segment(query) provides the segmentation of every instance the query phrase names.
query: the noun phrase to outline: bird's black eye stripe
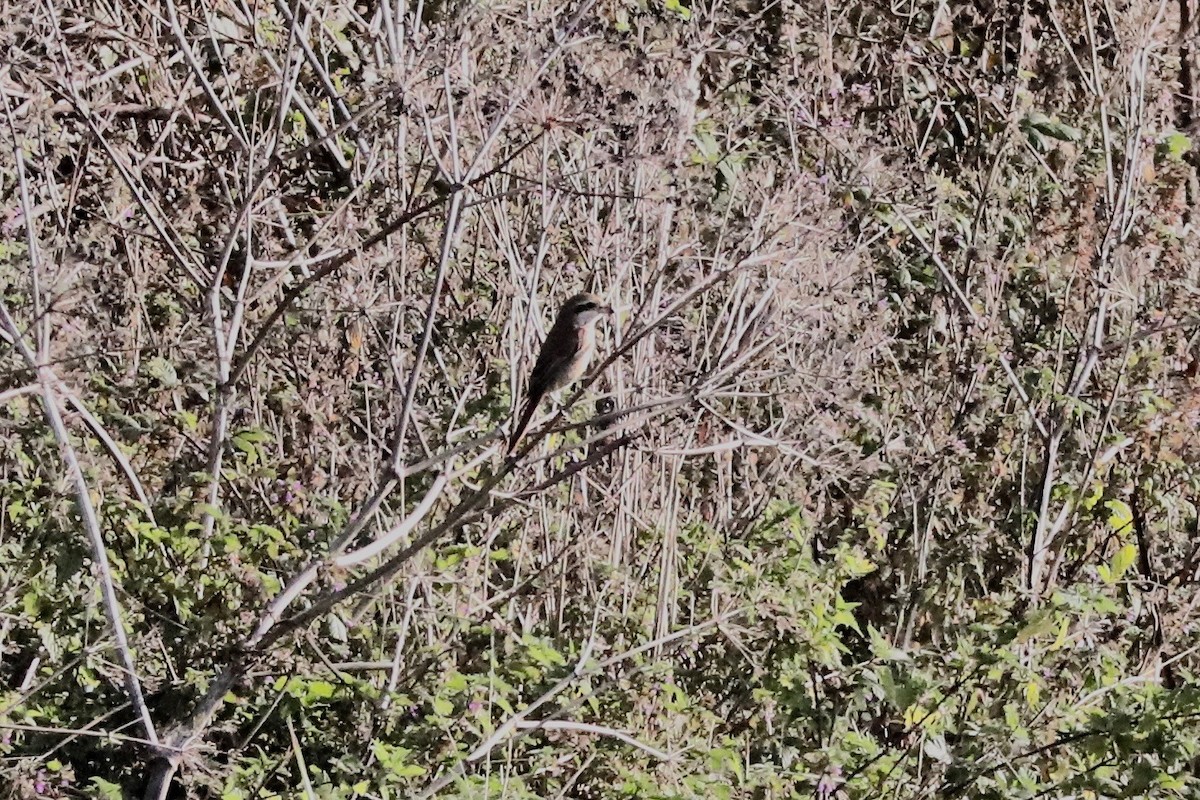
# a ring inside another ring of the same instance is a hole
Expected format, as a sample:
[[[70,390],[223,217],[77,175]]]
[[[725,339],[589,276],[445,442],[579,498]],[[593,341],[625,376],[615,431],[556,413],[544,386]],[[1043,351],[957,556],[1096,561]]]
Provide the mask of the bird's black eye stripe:
[[[589,301],[584,301],[577,304],[576,309],[577,311],[581,311],[593,309],[597,307],[596,303]]]

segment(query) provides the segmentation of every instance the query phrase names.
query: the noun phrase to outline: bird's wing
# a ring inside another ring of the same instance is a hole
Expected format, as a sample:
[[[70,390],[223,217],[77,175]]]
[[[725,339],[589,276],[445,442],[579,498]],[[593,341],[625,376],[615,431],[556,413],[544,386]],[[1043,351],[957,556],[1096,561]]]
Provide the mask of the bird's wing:
[[[524,408],[509,440],[507,451],[511,453],[526,429],[546,393],[562,387],[564,376],[568,375],[572,361],[577,357],[584,342],[580,331],[573,325],[556,323],[547,335],[531,373]]]
[[[539,399],[547,392],[561,388],[564,376],[569,372],[569,366],[577,357],[583,342],[580,330],[573,325],[561,325],[555,324],[546,337],[532,371],[527,392],[529,397]]]

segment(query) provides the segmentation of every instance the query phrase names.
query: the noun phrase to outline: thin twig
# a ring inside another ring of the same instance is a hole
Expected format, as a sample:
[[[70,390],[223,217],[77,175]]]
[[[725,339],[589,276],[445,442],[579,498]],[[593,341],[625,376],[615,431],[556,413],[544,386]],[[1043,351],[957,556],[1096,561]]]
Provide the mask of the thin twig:
[[[127,695],[141,721],[148,741],[156,747],[160,741],[143,695],[135,664],[124,626],[124,615],[109,566],[107,553],[96,512],[91,500],[89,487],[64,425],[54,392],[57,379],[48,367],[40,367],[34,354],[20,335],[6,304],[0,298],[0,323],[13,337],[19,352],[32,370],[38,374],[42,389],[43,404],[47,421],[58,444],[69,475],[75,485],[77,503],[92,553],[93,571],[99,581],[103,603],[123,667],[123,674]]]

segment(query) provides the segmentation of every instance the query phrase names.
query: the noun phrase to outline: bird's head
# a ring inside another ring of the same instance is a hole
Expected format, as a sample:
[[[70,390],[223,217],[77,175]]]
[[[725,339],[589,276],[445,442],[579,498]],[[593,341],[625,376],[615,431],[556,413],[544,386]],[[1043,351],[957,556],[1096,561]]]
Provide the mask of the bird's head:
[[[569,319],[575,327],[583,327],[593,322],[601,316],[611,314],[612,308],[604,304],[603,300],[597,295],[585,292],[576,294],[566,301],[560,312],[560,318]]]

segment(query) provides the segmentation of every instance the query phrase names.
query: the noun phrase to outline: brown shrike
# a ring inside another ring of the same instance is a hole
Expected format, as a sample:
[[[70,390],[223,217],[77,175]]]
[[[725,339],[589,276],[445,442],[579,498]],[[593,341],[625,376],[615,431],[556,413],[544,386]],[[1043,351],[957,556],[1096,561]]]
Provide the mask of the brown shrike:
[[[602,316],[613,312],[598,296],[588,293],[579,293],[570,298],[562,307],[541,348],[530,377],[525,405],[509,440],[506,452],[510,455],[527,428],[542,399],[547,395],[563,388],[583,376],[595,350],[595,323]]]

